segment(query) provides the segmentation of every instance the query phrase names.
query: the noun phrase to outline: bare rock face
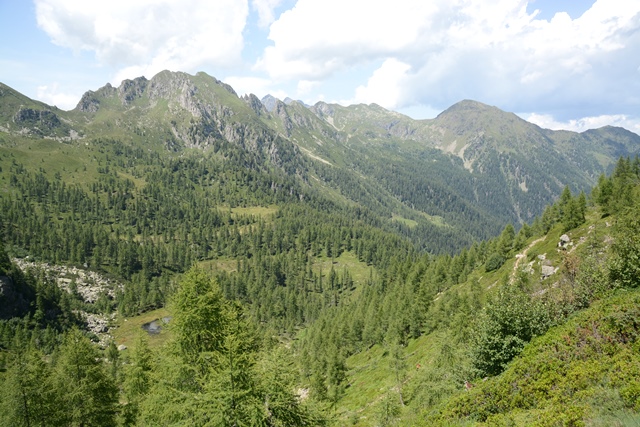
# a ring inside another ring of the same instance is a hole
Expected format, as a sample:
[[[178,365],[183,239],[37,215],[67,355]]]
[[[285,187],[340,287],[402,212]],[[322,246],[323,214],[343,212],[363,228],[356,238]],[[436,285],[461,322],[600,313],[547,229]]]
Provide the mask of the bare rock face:
[[[109,319],[104,316],[100,315],[90,314],[86,314],[85,319],[87,323],[87,328],[91,331],[96,334],[104,334],[109,332]]]
[[[57,115],[51,111],[47,110],[39,110],[23,107],[18,110],[13,119],[15,124],[23,128],[26,128],[39,134],[45,134],[50,133],[56,129],[64,126]]]
[[[290,117],[286,108],[286,104],[279,100],[276,100],[273,112],[281,119],[286,134],[289,136],[291,131],[293,128],[293,123]]]
[[[147,86],[148,82],[146,78],[142,76],[131,80],[124,80],[118,88],[118,95],[123,104],[124,105],[128,105],[136,99],[142,96]]]
[[[571,241],[570,237],[566,234],[563,234],[560,238],[558,245],[559,248],[565,248],[571,245],[572,244]]]
[[[263,115],[268,114],[268,110],[260,100],[253,94],[245,95],[241,98],[259,117]]]
[[[148,86],[148,96],[151,101],[156,101],[160,99],[168,100],[170,107],[173,105],[179,106],[191,113],[194,117],[199,118],[202,116],[201,108],[197,101],[194,97],[198,90],[191,80],[190,76],[184,73],[172,73],[167,71],[163,71],[152,78]]]
[[[80,111],[88,113],[95,113],[99,110],[100,104],[100,100],[93,91],[87,91],[83,96],[76,107]]]
[[[556,273],[557,270],[558,269],[551,265],[542,265],[541,270],[541,275],[543,280],[551,276]]]
[[[96,113],[100,107],[101,99],[117,95],[118,89],[114,88],[111,84],[107,83],[104,87],[101,88],[96,91],[88,91],[84,94],[79,102],[76,107],[77,110],[87,113]]]
[[[75,267],[36,262],[25,259],[14,258],[13,262],[23,271],[28,269],[43,270],[49,278],[56,281],[59,287],[67,292],[77,295],[86,303],[93,304],[100,298],[105,296],[110,299],[115,298],[116,291],[122,289],[123,285],[96,272]],[[83,311],[75,312],[85,320],[88,330],[96,335],[99,339],[99,345],[105,347],[112,338],[110,334],[112,324],[116,314],[95,314]],[[0,295],[0,312],[2,308],[2,299]],[[2,289],[2,277],[0,277],[0,289]]]
[[[266,96],[262,98],[261,102],[265,108],[268,112],[272,112],[274,111],[276,107],[277,99],[271,95],[266,95]]]
[[[31,262],[27,260],[16,258],[12,261],[23,270],[30,269],[40,269],[46,271],[49,276],[56,280],[57,284],[63,289],[68,292],[77,292],[86,303],[94,303],[103,293],[110,298],[115,298],[116,290],[122,289],[123,285],[110,279],[104,277],[98,273],[88,270],[52,264]]]
[[[311,109],[317,116],[324,119],[329,118],[333,118],[335,111],[334,106],[323,102],[317,102]]]

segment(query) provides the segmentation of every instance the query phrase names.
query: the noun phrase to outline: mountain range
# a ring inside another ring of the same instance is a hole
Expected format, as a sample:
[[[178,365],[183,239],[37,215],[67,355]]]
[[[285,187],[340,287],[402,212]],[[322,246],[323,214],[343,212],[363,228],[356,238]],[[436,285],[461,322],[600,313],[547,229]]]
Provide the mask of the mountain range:
[[[621,128],[609,126],[580,133],[543,129],[499,108],[468,100],[458,102],[431,120],[416,120],[373,104],[344,106],[319,102],[312,106],[286,98],[285,102],[268,95],[261,100],[251,94],[239,97],[232,87],[202,72],[193,76],[185,73],[164,71],[149,80],[143,77],[123,81],[117,88],[110,85],[85,93],[75,109],[66,111],[32,100],[0,83],[0,137],[4,140],[19,138],[39,139],[83,146],[95,143],[96,138],[114,138],[132,147],[175,156],[194,151],[213,152],[225,158],[240,149],[247,167],[273,169],[298,179],[331,199],[372,209],[400,229],[422,248],[434,252],[458,249],[476,239],[496,235],[506,223],[520,224],[531,221],[568,186],[575,192],[586,190],[596,182],[600,174],[610,171],[619,156],[636,155],[640,149],[640,136]],[[449,239],[452,230],[456,230],[457,239]]]
[[[415,120],[376,105],[344,106],[238,94],[228,85],[203,73],[192,75],[164,71],[149,80],[143,77],[86,92],[74,110],[64,111],[29,98],[0,83],[0,425],[325,425],[386,426],[554,425],[631,426],[640,423],[640,369],[638,349],[640,305],[639,276],[640,136],[612,126],[581,133],[545,130],[497,108],[469,100],[458,102],[432,120]]]

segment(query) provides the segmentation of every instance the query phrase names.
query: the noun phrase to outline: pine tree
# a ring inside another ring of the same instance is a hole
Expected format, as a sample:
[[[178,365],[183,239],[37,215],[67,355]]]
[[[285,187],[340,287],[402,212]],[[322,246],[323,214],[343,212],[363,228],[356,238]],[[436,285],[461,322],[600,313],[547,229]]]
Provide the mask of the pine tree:
[[[607,214],[611,213],[610,208],[610,203],[612,196],[613,191],[613,187],[611,179],[607,178],[605,174],[601,174],[599,177],[597,186],[593,189],[592,196],[598,205],[600,205],[603,213]]]
[[[332,346],[329,353],[327,363],[327,397],[333,408],[335,409],[338,402],[343,395],[345,390],[346,370],[345,359],[338,348]]]
[[[640,287],[640,242],[638,238],[640,234],[640,218],[637,216],[640,208],[640,203],[636,202],[636,205],[623,211],[620,215],[615,228],[616,239],[611,248],[612,256],[609,262],[609,277],[613,282],[626,287]]]
[[[564,216],[566,208],[573,198],[572,194],[568,185],[566,186],[565,186],[557,203],[557,205],[559,209],[559,213],[561,218]]]
[[[287,350],[278,344],[278,345],[263,354],[258,364],[262,401],[263,399],[266,418],[265,425],[296,426],[315,426],[324,424],[323,418],[312,408],[300,402],[299,398],[294,392],[296,374],[291,356]]]
[[[506,258],[509,254],[513,248],[514,241],[515,237],[515,230],[512,224],[507,224],[503,230],[499,238],[498,243],[497,253],[501,255]]]
[[[530,233],[530,229],[528,225],[527,224],[523,224],[523,225],[518,232],[515,237],[513,244],[513,249],[517,251],[519,251],[524,248],[525,245],[527,240],[530,236],[528,234]]]
[[[53,382],[61,404],[64,409],[63,418],[63,424],[77,426],[115,426],[118,390],[111,376],[107,373],[95,348],[87,338],[78,330],[74,330],[68,333],[63,344],[59,350],[53,376]]]
[[[151,359],[152,355],[148,344],[148,340],[145,332],[140,332],[132,349],[131,358],[128,364],[125,365],[123,386],[124,396],[128,402],[123,411],[124,425],[135,425],[138,416],[140,403],[148,392],[151,386],[151,376],[153,367]]]
[[[584,223],[586,213],[587,211],[587,199],[586,194],[582,191],[581,191],[578,197],[578,202],[577,200],[579,215],[582,219]]]
[[[175,335],[175,343],[178,352],[187,364],[194,365],[203,376],[208,371],[211,360],[212,353],[221,350],[228,319],[224,297],[217,283],[202,270],[197,268],[193,268],[185,274],[178,290],[170,302],[171,309],[174,314],[170,327]]]
[[[580,205],[580,202],[578,198],[571,198],[564,207],[562,217],[563,231],[567,231],[575,228],[582,224],[585,220],[583,210]]]
[[[253,329],[246,319],[240,306],[233,305],[228,312],[229,318],[220,347],[213,354],[212,367],[208,375],[208,381],[205,388],[207,394],[206,398],[214,415],[212,421],[213,425],[228,426],[253,425],[265,417],[264,410],[264,403],[260,397],[257,378],[254,369],[258,347],[257,338]],[[204,413],[200,416],[205,417],[208,410],[203,404]]]
[[[7,371],[4,375],[4,381],[0,383],[1,387],[0,394],[0,424],[8,426],[44,426],[57,425],[59,420],[59,412],[62,408],[56,401],[56,395],[51,383],[51,369],[44,360],[44,355],[33,349],[27,349],[25,353],[19,352],[14,355]]]

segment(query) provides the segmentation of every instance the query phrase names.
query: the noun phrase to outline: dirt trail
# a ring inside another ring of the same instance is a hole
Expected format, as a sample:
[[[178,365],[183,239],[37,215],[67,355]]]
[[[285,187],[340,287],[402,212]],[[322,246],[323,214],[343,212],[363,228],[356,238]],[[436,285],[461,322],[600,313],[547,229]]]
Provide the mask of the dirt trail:
[[[511,284],[515,283],[516,275],[520,264],[523,259],[526,260],[527,258],[527,253],[533,246],[542,241],[546,240],[546,235],[542,237],[535,240],[528,245],[520,254],[516,255],[516,259],[511,275],[509,283]]]

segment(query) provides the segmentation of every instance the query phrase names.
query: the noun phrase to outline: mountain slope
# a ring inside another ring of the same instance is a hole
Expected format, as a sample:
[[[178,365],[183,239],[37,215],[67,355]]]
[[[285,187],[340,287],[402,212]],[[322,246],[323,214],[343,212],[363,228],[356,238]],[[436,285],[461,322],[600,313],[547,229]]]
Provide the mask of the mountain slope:
[[[544,130],[513,115],[475,101],[464,100],[454,105],[432,120],[415,121],[396,113],[386,111],[376,105],[344,107],[318,103],[312,109],[318,116],[341,131],[347,141],[364,141],[387,149],[382,156],[400,151],[407,162],[424,152],[425,147],[431,147],[459,158],[463,163],[454,165],[457,174],[461,165],[470,172],[473,180],[472,191],[463,191],[462,196],[491,215],[513,222],[529,221],[539,213],[539,207],[556,197],[565,185],[569,185],[575,190],[585,190],[594,184],[599,175],[610,168],[618,157],[637,153],[640,148],[640,137],[621,128],[607,128],[581,133]]]
[[[374,105],[341,106],[323,103],[310,107],[296,101],[283,102],[265,96],[265,105],[254,96],[238,97],[231,87],[204,73],[192,75],[163,71],[149,80],[143,77],[125,81],[117,88],[110,85],[86,93],[74,110],[66,112],[32,101],[3,85],[0,127],[17,140],[23,137],[44,137],[74,143],[78,150],[84,144],[98,144],[97,139],[112,138],[134,149],[151,150],[161,156],[203,151],[221,159],[233,159],[248,168],[265,171],[275,170],[297,180],[305,187],[337,202],[370,209],[423,249],[435,252],[450,251],[496,234],[507,222],[520,223],[530,221],[568,185],[575,191],[588,189],[619,156],[636,153],[640,146],[640,137],[622,129],[606,128],[581,134],[544,130],[511,114],[475,101],[461,101],[432,120],[414,120]]]
[[[469,248],[452,259],[440,258],[414,262],[410,267],[396,270],[384,284],[384,292],[378,286],[365,296],[325,313],[314,325],[310,326],[298,344],[301,355],[322,353],[317,346],[322,342],[325,349],[339,344],[346,353],[346,384],[338,408],[336,425],[411,425],[476,426],[637,425],[639,408],[640,359],[638,353],[640,298],[637,280],[640,224],[637,218],[640,162],[621,162],[611,178],[594,190],[595,197],[583,225],[569,228],[564,221],[550,224],[548,233],[539,228],[524,241],[504,233],[492,242]],[[495,250],[510,241],[503,266],[495,269],[489,267],[491,255],[483,251]],[[599,195],[611,184],[619,189],[611,200]],[[309,380],[313,388],[316,365],[310,369]],[[629,192],[633,196],[623,202],[620,194]],[[551,210],[565,209],[560,201]]]
[[[0,235],[10,255],[42,269],[28,273],[28,288],[2,285],[2,297],[19,310],[4,310],[0,324],[0,407],[4,424],[28,424],[18,402],[28,393],[56,417],[65,417],[71,371],[70,354],[79,348],[100,379],[109,382],[109,416],[119,414],[130,423],[206,423],[223,417],[219,402],[230,396],[230,409],[268,424],[275,406],[295,408],[302,398],[322,413],[288,425],[320,424],[327,418],[339,425],[435,424],[585,424],[612,414],[598,413],[597,402],[613,403],[617,413],[637,419],[637,311],[640,160],[618,160],[611,178],[601,178],[590,198],[567,191],[530,226],[504,225],[541,208],[566,178],[573,188],[588,174],[577,175],[575,158],[604,168],[612,153],[634,150],[634,135],[608,128],[582,135],[544,131],[496,108],[465,100],[433,121],[415,121],[375,106],[321,107],[321,113],[296,101],[274,103],[269,109],[253,96],[237,97],[232,89],[209,76],[164,72],[149,80],[141,78],[86,94],[76,110],[64,113],[3,88],[0,100]],[[102,355],[77,331],[69,333],[78,312],[116,314],[120,322],[164,306],[174,294],[184,302],[175,306],[181,345],[152,354],[141,339],[137,351],[121,359],[113,341]],[[67,293],[47,274],[52,264],[66,264],[75,275],[88,268],[119,279],[124,285],[85,301],[70,276]],[[572,375],[543,371],[556,354],[568,359],[584,350],[588,357],[563,364]],[[250,405],[235,405],[236,377]],[[43,397],[40,386],[51,378],[55,389]],[[195,265],[186,283],[178,278]],[[631,384],[621,384],[619,373],[625,373]],[[1,269],[8,269],[8,258],[0,259]],[[27,358],[19,351],[31,345]]]

